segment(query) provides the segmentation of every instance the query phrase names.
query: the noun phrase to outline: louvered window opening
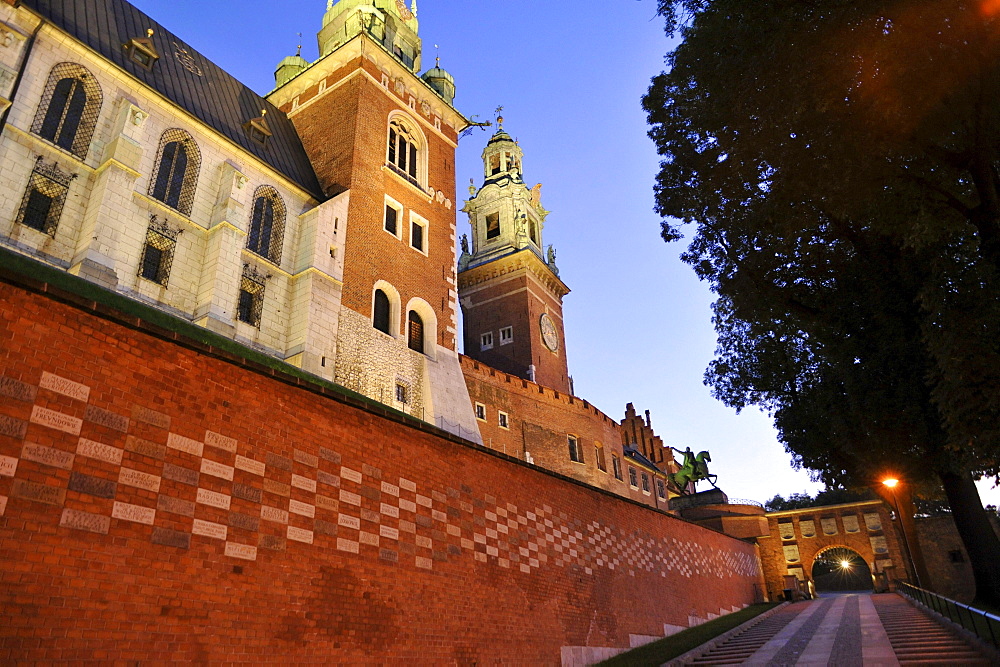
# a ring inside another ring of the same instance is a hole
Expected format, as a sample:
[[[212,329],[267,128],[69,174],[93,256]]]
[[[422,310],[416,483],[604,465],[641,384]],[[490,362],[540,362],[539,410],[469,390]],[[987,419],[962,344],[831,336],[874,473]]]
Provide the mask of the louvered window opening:
[[[247,275],[242,275],[237,310],[238,320],[259,328],[260,326],[264,295],[264,284]]]
[[[180,130],[173,129],[166,131],[162,137],[156,160],[156,169],[151,180],[149,195],[187,216],[191,214],[197,178],[201,163],[200,153],[193,139],[186,133]]]
[[[68,151],[80,159],[86,159],[103,101],[103,94],[93,75],[83,67],[74,63],[61,63],[52,68],[31,128],[33,133]]]
[[[48,235],[54,237],[68,192],[68,182],[63,183],[36,170],[31,173],[21,205],[16,222]]]
[[[276,264],[280,264],[282,252],[285,221],[285,208],[282,198],[272,186],[262,186],[255,191],[255,196],[247,245],[248,249]]]
[[[144,278],[165,287],[168,281],[173,259],[176,242],[174,238],[153,229],[148,229],[142,255],[140,260],[139,275]]]

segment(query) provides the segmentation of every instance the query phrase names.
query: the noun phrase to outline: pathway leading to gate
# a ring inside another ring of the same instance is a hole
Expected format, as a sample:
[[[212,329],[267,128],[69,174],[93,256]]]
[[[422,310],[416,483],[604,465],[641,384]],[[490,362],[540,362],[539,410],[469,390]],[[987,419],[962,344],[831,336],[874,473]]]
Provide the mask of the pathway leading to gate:
[[[754,626],[729,638],[698,658],[684,662],[690,665],[754,665],[863,667],[914,664],[990,665],[990,659],[955,632],[896,594],[849,593],[823,596],[816,600],[796,603],[786,606]]]

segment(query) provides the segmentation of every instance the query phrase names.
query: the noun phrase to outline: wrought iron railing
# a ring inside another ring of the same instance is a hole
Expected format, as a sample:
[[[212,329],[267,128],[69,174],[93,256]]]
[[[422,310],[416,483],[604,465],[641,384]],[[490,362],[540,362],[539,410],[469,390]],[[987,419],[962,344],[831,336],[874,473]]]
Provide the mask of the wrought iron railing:
[[[757,501],[748,499],[732,498],[728,498],[728,504],[741,505],[745,505],[754,506],[759,508],[764,509],[764,505]]]
[[[1000,649],[1000,617],[995,615],[955,601],[927,590],[902,581],[897,581],[895,587],[896,591],[917,601],[973,633],[980,639]]]

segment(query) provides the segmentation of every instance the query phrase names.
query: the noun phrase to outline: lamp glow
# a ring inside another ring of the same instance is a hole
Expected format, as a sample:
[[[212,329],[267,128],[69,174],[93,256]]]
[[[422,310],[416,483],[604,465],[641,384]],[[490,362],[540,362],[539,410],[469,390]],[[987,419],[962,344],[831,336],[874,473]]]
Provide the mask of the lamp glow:
[[[899,484],[899,480],[894,478],[888,478],[882,482],[885,486],[889,488],[893,488]]]
[[[844,560],[840,561],[840,567],[845,570],[850,569],[851,565],[851,563],[847,560]]]

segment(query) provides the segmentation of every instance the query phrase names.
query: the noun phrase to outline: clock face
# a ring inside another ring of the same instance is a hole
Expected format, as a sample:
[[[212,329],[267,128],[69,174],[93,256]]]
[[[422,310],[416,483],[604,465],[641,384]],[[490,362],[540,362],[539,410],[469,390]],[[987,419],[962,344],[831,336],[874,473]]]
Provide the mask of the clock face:
[[[408,7],[405,0],[396,0],[397,9],[400,15],[405,22],[413,18],[413,14]]]
[[[541,315],[540,322],[540,329],[543,342],[548,349],[554,352],[559,349],[559,338],[556,326],[551,317],[547,313]]]

